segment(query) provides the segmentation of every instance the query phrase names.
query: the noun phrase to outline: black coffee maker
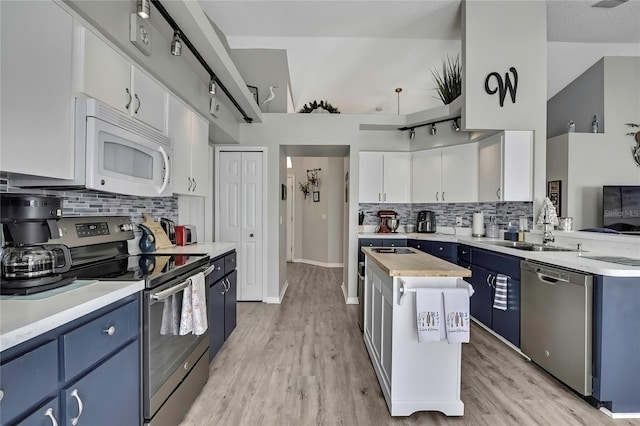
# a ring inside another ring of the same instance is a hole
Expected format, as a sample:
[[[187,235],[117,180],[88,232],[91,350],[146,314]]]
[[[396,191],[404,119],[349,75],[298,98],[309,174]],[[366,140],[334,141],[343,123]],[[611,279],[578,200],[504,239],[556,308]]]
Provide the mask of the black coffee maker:
[[[0,289],[0,294],[31,294],[65,285],[73,281],[75,277],[63,278],[61,274],[69,270],[72,262],[70,252],[67,246],[59,244],[45,244],[51,239],[61,238],[57,222],[62,214],[62,198],[53,196],[25,194],[1,194],[0,199],[0,221],[3,226],[5,245],[2,249],[1,265],[2,271]]]
[[[416,228],[418,233],[436,233],[436,220],[435,213],[431,211],[419,211],[417,217],[417,224]]]

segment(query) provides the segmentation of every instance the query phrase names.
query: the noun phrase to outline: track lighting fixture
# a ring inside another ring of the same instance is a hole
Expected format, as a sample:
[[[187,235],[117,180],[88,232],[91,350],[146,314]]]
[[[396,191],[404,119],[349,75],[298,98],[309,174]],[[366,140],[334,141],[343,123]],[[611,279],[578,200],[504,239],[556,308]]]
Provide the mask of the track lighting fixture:
[[[437,132],[435,124],[436,123],[433,124],[432,123],[429,131],[431,136],[436,135],[436,130]]]
[[[452,128],[455,132],[459,132],[460,130],[460,126],[459,119],[455,118],[452,123]]]
[[[415,131],[412,127],[409,132],[409,139],[412,140],[415,138]]]
[[[182,43],[180,33],[179,31],[175,31],[174,34],[171,45],[171,54],[175,56],[179,56],[181,55]]]
[[[216,95],[216,90],[217,88],[216,83],[214,78],[211,78],[209,85],[209,93],[212,95]]]
[[[137,3],[137,15],[144,19],[148,19],[150,16],[150,0],[138,0]]]

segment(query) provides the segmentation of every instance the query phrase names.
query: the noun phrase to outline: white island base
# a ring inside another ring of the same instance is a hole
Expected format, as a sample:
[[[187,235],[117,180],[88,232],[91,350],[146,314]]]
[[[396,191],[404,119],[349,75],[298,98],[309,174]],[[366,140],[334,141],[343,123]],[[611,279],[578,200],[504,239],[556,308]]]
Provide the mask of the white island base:
[[[461,287],[468,288],[468,284],[459,277],[451,276],[390,276],[367,256],[365,270],[365,311],[364,340],[390,412],[392,416],[408,416],[417,411],[439,411],[448,416],[462,416],[464,412],[464,404],[460,397],[461,369],[461,343],[450,344],[445,341],[440,342],[418,343],[415,301],[415,293],[409,290],[415,288],[432,288]]]

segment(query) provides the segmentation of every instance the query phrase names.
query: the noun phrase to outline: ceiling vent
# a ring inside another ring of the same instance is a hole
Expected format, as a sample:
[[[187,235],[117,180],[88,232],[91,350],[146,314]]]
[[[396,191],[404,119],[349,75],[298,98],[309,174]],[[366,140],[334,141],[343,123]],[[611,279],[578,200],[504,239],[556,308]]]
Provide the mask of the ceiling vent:
[[[629,0],[602,0],[592,5],[592,7],[607,8],[613,8],[618,6],[628,1]]]

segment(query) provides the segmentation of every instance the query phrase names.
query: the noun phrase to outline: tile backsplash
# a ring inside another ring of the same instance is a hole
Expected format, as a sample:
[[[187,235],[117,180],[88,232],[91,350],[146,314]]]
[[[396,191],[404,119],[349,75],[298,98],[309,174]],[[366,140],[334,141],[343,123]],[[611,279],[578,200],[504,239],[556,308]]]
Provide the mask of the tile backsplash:
[[[144,223],[143,212],[147,213],[157,220],[161,217],[167,218],[178,222],[178,196],[153,198],[131,196],[86,190],[59,191],[38,189],[26,190],[9,186],[7,179],[0,179],[0,193],[13,192],[23,192],[63,196],[63,216],[100,216],[117,215],[130,216],[134,224]]]
[[[456,217],[462,217],[462,227],[471,227],[473,213],[480,212],[484,213],[486,224],[490,217],[495,217],[498,225],[504,228],[511,220],[517,223],[520,216],[528,217],[530,228],[533,224],[533,202],[485,202],[483,203],[415,203],[393,204],[359,203],[359,212],[365,212],[364,225],[377,225],[379,221],[377,215],[378,210],[392,210],[397,211],[401,226],[408,223],[416,223],[417,211],[428,210],[433,211],[436,216],[436,226],[455,226]]]

